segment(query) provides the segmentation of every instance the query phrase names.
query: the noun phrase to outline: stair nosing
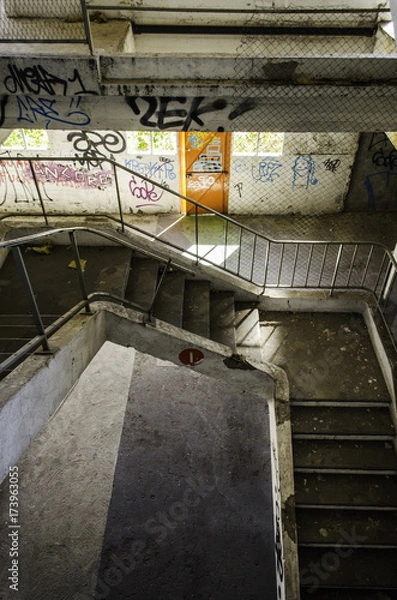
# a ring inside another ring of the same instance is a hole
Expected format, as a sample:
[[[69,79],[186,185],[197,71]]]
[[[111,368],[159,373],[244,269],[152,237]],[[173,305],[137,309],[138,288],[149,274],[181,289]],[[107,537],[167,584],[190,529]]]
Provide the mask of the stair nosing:
[[[388,512],[393,511],[397,511],[397,505],[393,507],[388,505],[383,506],[379,505],[376,506],[372,505],[360,505],[318,504],[314,504],[296,503],[295,506],[296,509],[304,509],[311,510],[315,509],[324,510],[344,510],[348,511],[350,510],[365,511]]]
[[[294,471],[298,473],[306,473],[329,474],[341,474],[364,475],[388,475],[397,476],[397,469],[360,469],[338,468],[331,468],[321,467],[317,468],[313,467],[294,467]]]
[[[329,434],[307,433],[293,433],[292,438],[298,440],[321,440],[352,441],[393,441],[396,435],[388,434],[372,434],[368,435],[346,434]]]

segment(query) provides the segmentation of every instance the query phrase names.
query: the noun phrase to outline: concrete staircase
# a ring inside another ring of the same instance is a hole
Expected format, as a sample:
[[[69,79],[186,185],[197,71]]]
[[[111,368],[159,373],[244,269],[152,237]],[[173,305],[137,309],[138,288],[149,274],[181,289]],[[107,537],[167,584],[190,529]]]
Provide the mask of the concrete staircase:
[[[236,353],[241,353],[248,357],[260,358],[260,339],[259,314],[255,302],[245,301],[236,301],[234,292],[215,289],[208,280],[203,280],[190,277],[179,270],[170,269],[156,260],[134,253],[132,257],[129,275],[125,291],[125,298],[137,304],[142,310],[147,311],[152,308],[153,317],[230,347]],[[156,299],[155,294],[160,281],[162,281]]]
[[[200,280],[147,255],[124,248],[81,247],[80,252],[81,259],[87,259],[85,274],[87,292],[106,291],[130,301],[153,317],[230,347],[233,352],[260,359],[260,339],[259,314],[254,302],[235,301],[235,295],[232,291],[215,289],[208,280]],[[81,299],[76,276],[68,267],[73,255],[70,247],[55,246],[50,255],[42,255],[31,252],[24,253],[24,257],[39,308],[41,312],[44,326],[51,324]],[[36,335],[34,321],[18,274],[10,255],[1,271],[0,280],[5,293],[0,297],[0,360],[4,360]]]
[[[326,600],[337,598],[343,600],[396,599],[397,593],[397,458],[394,446],[395,432],[391,419],[389,402],[363,401],[291,400],[291,407],[295,476],[296,503],[302,599]]]

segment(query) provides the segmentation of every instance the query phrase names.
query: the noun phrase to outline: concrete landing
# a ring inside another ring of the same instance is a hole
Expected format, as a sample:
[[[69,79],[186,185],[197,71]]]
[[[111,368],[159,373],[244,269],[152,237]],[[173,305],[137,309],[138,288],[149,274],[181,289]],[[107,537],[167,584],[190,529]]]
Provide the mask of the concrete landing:
[[[245,598],[274,600],[276,596],[269,423],[267,401],[246,391],[238,392],[224,382],[131,349],[125,349],[107,342],[88,367],[72,392],[34,441],[18,465],[19,483],[19,579],[18,598],[22,600],[155,599],[222,599]],[[0,600],[16,597],[7,580],[10,565],[8,527],[10,523],[8,482],[6,478],[0,489]]]
[[[386,385],[363,319],[361,315],[344,313],[301,313],[261,312],[261,331],[264,359],[277,365],[286,371],[290,384],[290,394],[292,398],[301,399],[315,398],[333,400],[387,400],[389,396]]]

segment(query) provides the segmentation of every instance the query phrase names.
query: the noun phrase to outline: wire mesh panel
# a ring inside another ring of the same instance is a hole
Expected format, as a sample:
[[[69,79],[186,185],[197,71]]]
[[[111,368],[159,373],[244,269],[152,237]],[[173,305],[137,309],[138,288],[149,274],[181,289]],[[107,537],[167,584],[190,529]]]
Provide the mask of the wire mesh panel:
[[[86,43],[86,33],[83,16],[81,0],[4,0],[0,4],[0,43],[9,42],[76,42]]]

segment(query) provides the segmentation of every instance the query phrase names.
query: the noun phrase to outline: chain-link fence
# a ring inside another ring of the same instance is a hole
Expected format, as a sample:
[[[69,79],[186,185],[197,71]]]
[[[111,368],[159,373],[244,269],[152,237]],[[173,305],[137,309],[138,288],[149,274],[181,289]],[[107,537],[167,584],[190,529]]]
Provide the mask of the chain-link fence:
[[[0,0],[0,43],[47,43],[51,42],[64,43],[88,43],[82,4],[80,0],[28,0]]]
[[[232,153],[229,204],[229,215],[271,215],[282,220],[289,214],[287,238],[300,238],[316,228],[319,217],[333,214],[397,210],[395,175],[397,151],[385,132],[373,131],[373,118],[365,133],[349,128],[346,116],[337,124],[339,107],[334,97],[343,95],[343,86],[349,85],[349,69],[353,68],[351,80],[360,80],[359,61],[395,55],[396,47],[390,25],[391,17],[388,8],[372,10],[345,10],[255,11],[249,18],[243,31],[235,63],[236,80],[240,81],[239,95],[250,97],[251,110],[244,115],[250,131],[265,132],[276,140],[282,136],[282,147],[261,148],[261,144],[243,151],[234,133],[234,149]],[[350,111],[353,116],[369,108],[376,114],[379,95],[370,84],[385,77],[380,64],[373,60],[373,81],[359,81],[366,86],[351,101]],[[324,128],[309,132],[307,126],[317,111],[315,122],[324,123]],[[250,80],[243,76],[246,59],[253,59]],[[344,61],[341,71],[344,75],[344,81],[335,76],[335,65],[338,60]],[[310,72],[306,73],[300,69],[302,58],[310,60]],[[269,228],[261,231],[271,236],[271,222]],[[266,98],[266,111],[264,117],[263,104],[264,94]],[[315,83],[317,98],[312,98]],[[272,80],[264,89],[263,81]],[[335,130],[329,125],[336,122]],[[257,58],[264,57],[263,64]]]

